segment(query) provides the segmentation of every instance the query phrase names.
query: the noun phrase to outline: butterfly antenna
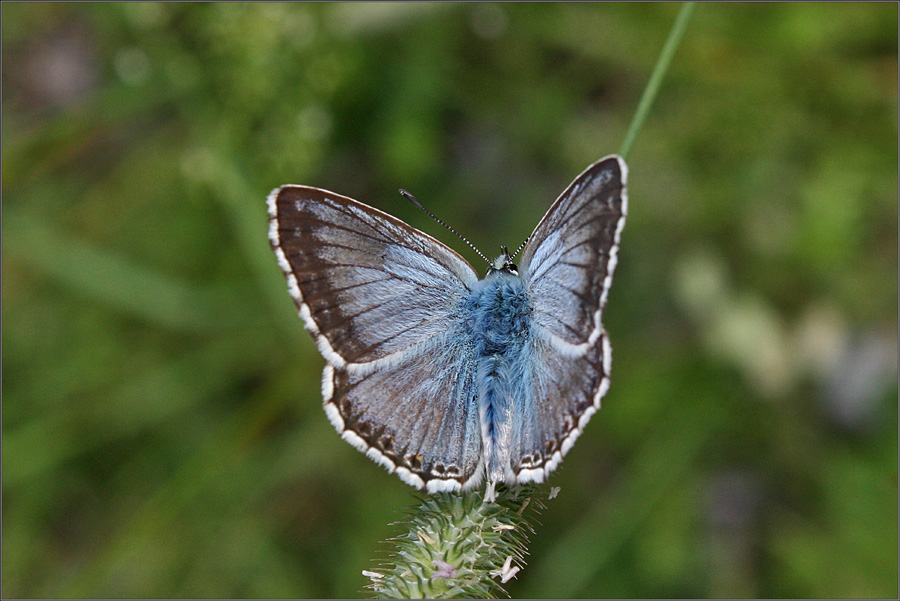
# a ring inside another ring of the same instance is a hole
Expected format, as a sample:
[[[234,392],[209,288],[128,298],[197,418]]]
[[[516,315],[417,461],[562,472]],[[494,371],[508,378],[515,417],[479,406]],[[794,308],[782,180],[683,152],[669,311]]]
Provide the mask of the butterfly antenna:
[[[404,189],[400,189],[399,192],[403,196],[441,225],[450,231],[462,240],[489,264],[493,264],[490,260],[466,238],[452,227],[436,216],[426,208],[411,194]]]
[[[514,259],[525,246],[528,242],[529,241],[531,236],[529,235],[519,246],[516,250],[511,257],[511,259]]]

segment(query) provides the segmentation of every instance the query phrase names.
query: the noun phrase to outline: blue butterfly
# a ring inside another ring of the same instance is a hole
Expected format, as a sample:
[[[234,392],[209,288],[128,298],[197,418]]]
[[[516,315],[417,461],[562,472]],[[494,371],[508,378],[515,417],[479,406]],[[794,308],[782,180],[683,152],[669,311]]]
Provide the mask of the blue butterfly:
[[[619,156],[609,156],[588,167],[554,203],[528,239],[518,267],[505,248],[481,280],[463,257],[432,237],[387,214],[349,198],[317,188],[294,185],[279,187],[268,196],[270,240],[302,319],[326,361],[322,381],[324,408],[331,422],[344,439],[409,484],[429,492],[470,490],[484,481],[510,485],[544,481],[571,448],[609,388],[611,348],[601,320],[616,263],[620,237],[627,211],[626,164]]]

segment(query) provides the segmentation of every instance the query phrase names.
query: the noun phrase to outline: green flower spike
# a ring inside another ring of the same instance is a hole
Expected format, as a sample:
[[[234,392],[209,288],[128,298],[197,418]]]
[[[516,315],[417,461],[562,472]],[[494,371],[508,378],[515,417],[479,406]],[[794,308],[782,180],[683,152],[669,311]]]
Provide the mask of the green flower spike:
[[[465,494],[442,493],[420,498],[420,505],[411,511],[409,523],[397,523],[408,529],[405,533],[388,541],[393,545],[389,559],[373,571],[362,572],[372,581],[368,586],[380,598],[495,598],[498,594],[509,596],[502,587],[524,567],[528,534],[534,532],[526,517],[535,514],[544,507],[536,498],[541,495],[531,485],[483,493],[476,491]]]

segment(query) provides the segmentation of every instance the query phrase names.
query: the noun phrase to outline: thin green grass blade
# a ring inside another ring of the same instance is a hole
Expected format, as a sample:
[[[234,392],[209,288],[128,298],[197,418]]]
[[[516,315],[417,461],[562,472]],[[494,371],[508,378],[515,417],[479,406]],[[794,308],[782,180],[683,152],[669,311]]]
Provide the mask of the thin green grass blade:
[[[637,109],[627,132],[619,153],[626,160],[637,136],[641,129],[653,103],[676,50],[679,45],[695,7],[695,2],[688,2],[683,4],[658,59],[655,67],[638,105]]]

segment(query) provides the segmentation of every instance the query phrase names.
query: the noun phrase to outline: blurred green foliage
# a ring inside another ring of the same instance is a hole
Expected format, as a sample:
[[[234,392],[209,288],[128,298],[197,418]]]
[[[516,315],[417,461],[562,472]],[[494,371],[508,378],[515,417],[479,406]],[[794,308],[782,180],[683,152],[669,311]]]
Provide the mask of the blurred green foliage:
[[[2,3],[3,596],[357,597],[402,508],[413,503],[409,488],[338,439],[320,408],[319,375],[323,362],[298,320],[266,238],[265,196],[278,184],[301,183],[332,189],[388,211],[473,255],[395,193],[405,187],[487,252],[520,243],[560,191],[588,164],[617,150],[678,7],[673,4],[164,4]],[[897,443],[897,3],[872,4],[700,4],[629,160],[631,209],[605,321],[615,348],[613,383],[604,405],[550,483],[563,489],[540,518],[527,567],[508,588],[514,596],[683,597],[897,597]]]

